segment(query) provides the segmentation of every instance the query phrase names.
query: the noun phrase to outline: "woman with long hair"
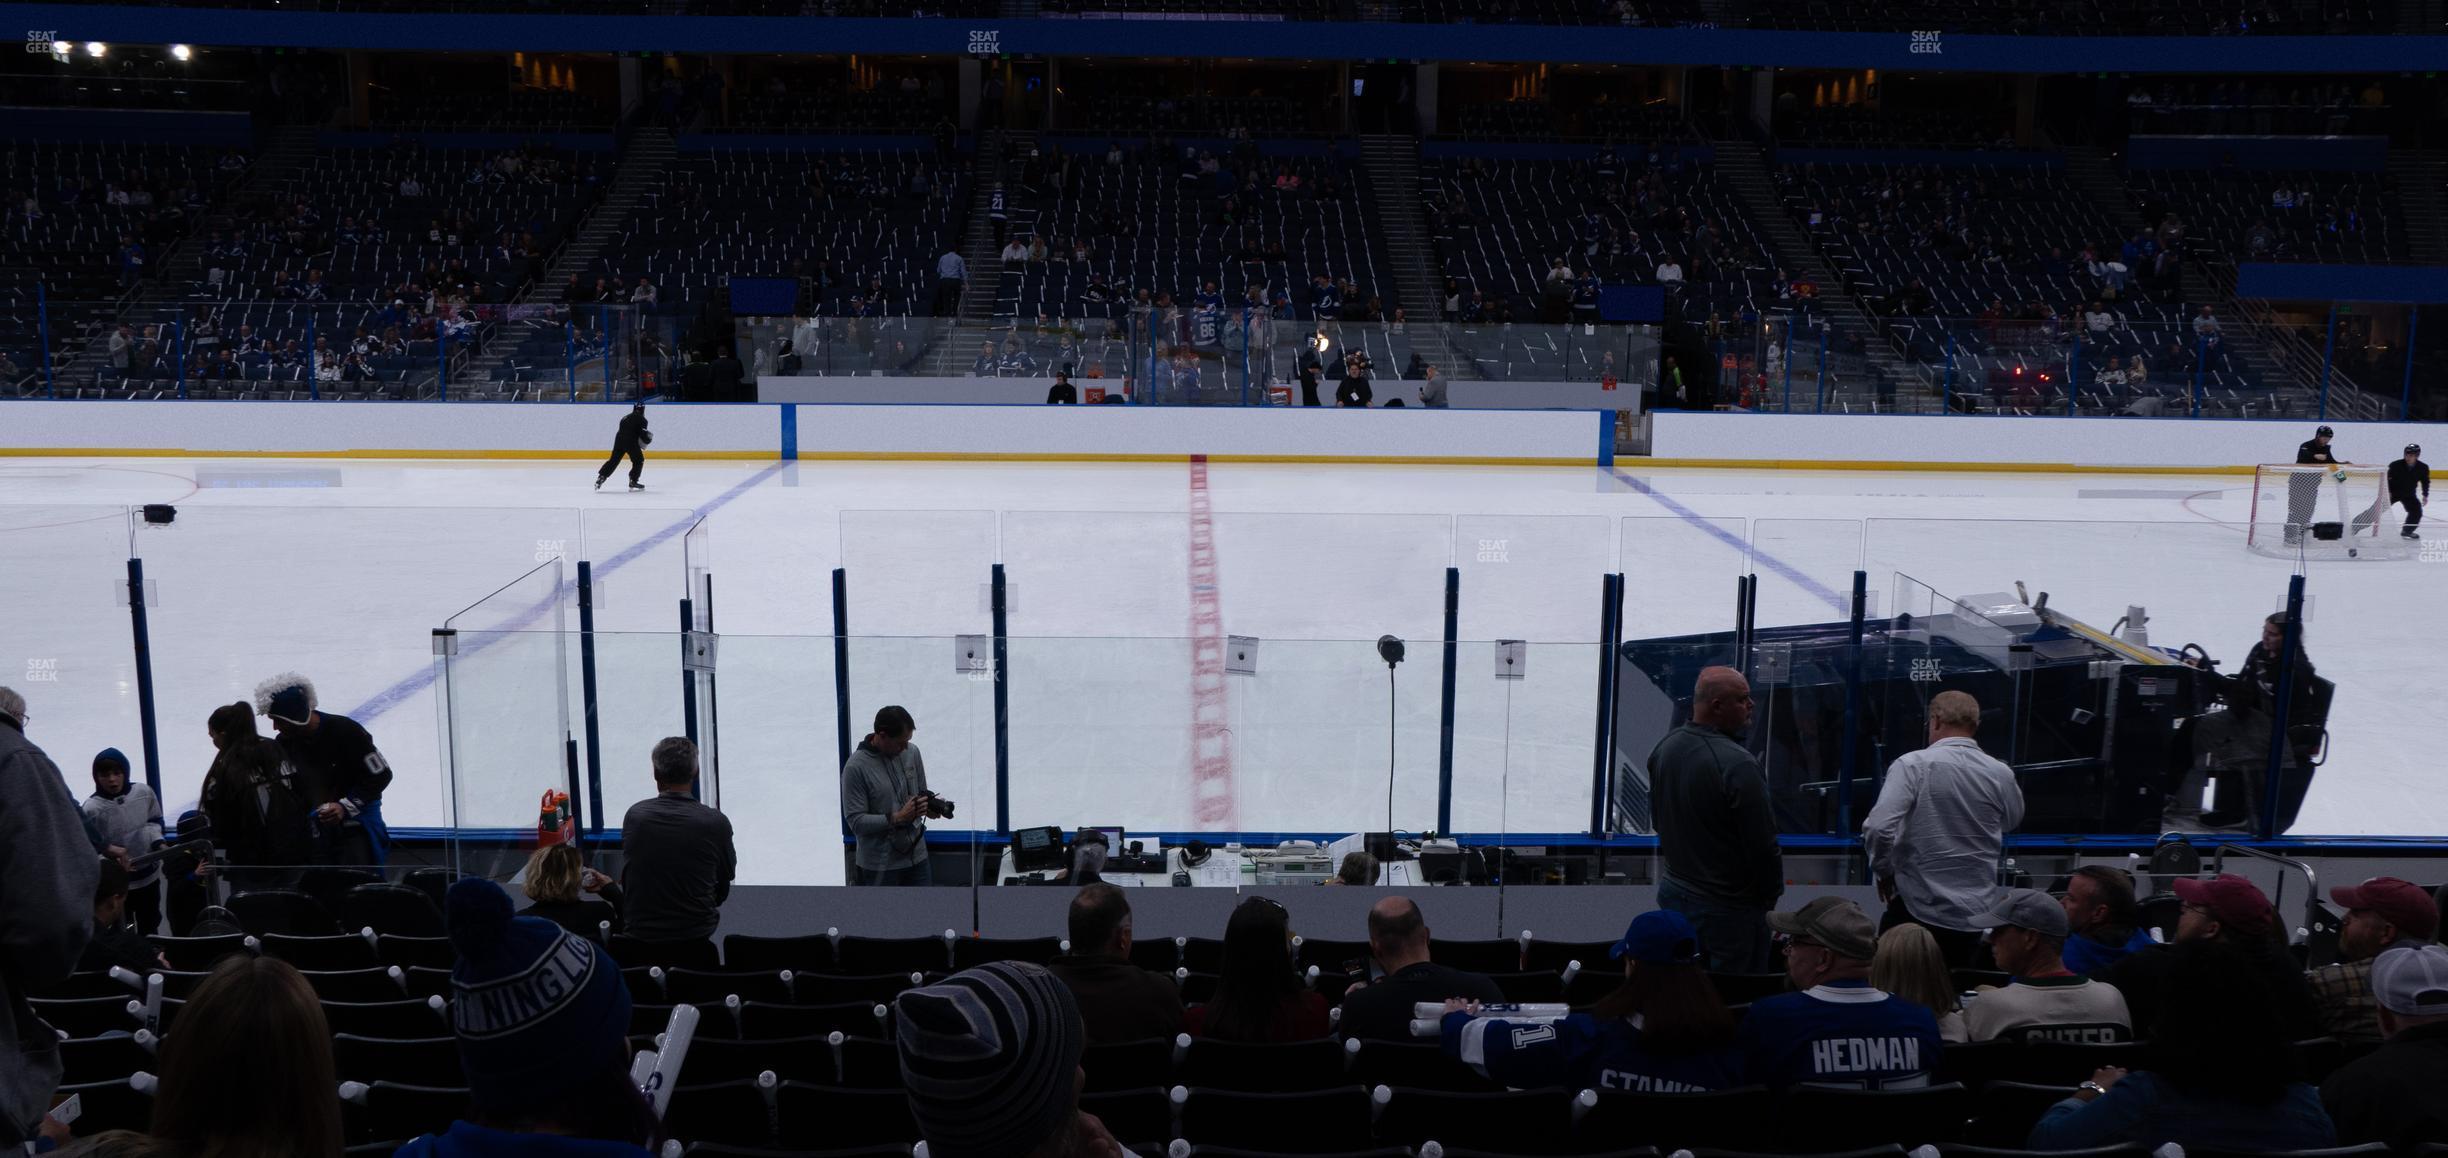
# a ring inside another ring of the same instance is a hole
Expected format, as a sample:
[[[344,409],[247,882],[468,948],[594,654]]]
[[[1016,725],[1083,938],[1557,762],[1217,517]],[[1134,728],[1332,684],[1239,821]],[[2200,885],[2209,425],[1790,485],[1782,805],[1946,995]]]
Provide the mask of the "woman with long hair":
[[[1957,1043],[1968,1041],[1968,1033],[1952,975],[1934,936],[1918,923],[1905,922],[1892,927],[1879,938],[1869,977],[1872,986],[1900,998],[1928,1007],[1936,1018],[1942,1041]]]
[[[600,942],[604,940],[603,924],[609,921],[611,933],[621,932],[624,894],[619,884],[585,865],[577,848],[564,842],[539,847],[527,860],[523,890],[532,903],[518,914],[546,919],[579,936]],[[602,904],[588,900],[589,896],[600,897]]]
[[[275,958],[236,954],[223,960],[190,996],[160,1047],[160,1083],[154,1097],[151,1127],[144,1133],[116,1131],[99,1135],[72,1153],[106,1158],[339,1158],[343,1142],[330,1030],[316,995],[296,969]]]
[[[2154,1149],[2168,1142],[2191,1148],[2262,1151],[2310,1150],[2337,1145],[2335,1129],[2315,1088],[2299,1079],[2295,1050],[2275,1011],[2280,1004],[2276,979],[2248,953],[2218,938],[2201,938],[2174,945],[2151,1032],[2153,1068],[2130,1072],[2118,1067],[2102,1067],[2082,1088],[2047,1111],[2027,1140],[2031,1149],[2064,1150],[2133,1143]]]
[[[1279,902],[1256,896],[1241,903],[1229,918],[1225,933],[1221,971],[1215,996],[1206,1003],[1192,1006],[1185,1013],[1184,1030],[1192,1036],[1244,1042],[1286,1042],[1323,1038],[1332,1031],[1325,998],[1305,987],[1293,967],[1288,913]]]
[[[199,808],[212,820],[213,840],[235,865],[294,866],[316,863],[315,829],[307,799],[311,798],[279,743],[258,733],[252,704],[240,702],[216,708],[208,718],[208,733],[218,753],[203,782]]]
[[[1726,1090],[1745,1084],[1743,1056],[1736,1044],[1736,1021],[1707,977],[1695,930],[1680,913],[1660,909],[1637,916],[1611,953],[1624,961],[1624,983],[1587,1013],[1575,1013],[1552,1025],[1551,1034],[1523,1034],[1503,1019],[1480,1017],[1472,1003],[1448,1002],[1442,1028],[1444,1051],[1491,1079],[1515,1088],[1549,1087],[1666,1092]]]

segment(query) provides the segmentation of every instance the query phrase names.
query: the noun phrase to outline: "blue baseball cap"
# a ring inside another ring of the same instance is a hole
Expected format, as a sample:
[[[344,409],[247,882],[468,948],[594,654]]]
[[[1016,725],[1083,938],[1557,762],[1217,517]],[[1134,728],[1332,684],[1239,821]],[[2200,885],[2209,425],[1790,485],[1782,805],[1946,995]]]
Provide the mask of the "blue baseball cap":
[[[1610,959],[1628,959],[1648,964],[1669,965],[1698,964],[1700,955],[1696,931],[1682,914],[1668,910],[1656,910],[1641,914],[1632,921],[1623,937],[1610,950]]]

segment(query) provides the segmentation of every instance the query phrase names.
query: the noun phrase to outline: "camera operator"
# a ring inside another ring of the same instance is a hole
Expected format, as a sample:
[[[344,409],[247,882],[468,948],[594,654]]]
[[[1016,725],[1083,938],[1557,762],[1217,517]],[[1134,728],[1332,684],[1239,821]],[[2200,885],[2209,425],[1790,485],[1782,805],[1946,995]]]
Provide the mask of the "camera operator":
[[[863,738],[844,767],[841,797],[845,821],[855,839],[855,884],[902,887],[931,884],[931,872],[924,838],[926,817],[950,817],[952,804],[936,796],[928,789],[922,757],[911,741],[915,723],[906,708],[891,704],[877,711],[873,732]]]
[[[2250,649],[2235,676],[2226,676],[2212,670],[2208,660],[2197,657],[2186,661],[2208,673],[2209,690],[2228,710],[2194,718],[2196,769],[2185,781],[2175,804],[2181,811],[2196,802],[2203,777],[2213,772],[2228,776],[2241,771],[2246,788],[2243,809],[2232,808],[2200,816],[2200,823],[2213,828],[2232,827],[2247,822],[2264,799],[2271,730],[2275,726],[2277,687],[2287,616],[2282,612],[2266,616],[2259,641]],[[2299,634],[2291,688],[2291,722],[2308,723],[2314,706],[2316,674]],[[2292,742],[2286,746],[2282,768],[2295,769],[2299,758]]]

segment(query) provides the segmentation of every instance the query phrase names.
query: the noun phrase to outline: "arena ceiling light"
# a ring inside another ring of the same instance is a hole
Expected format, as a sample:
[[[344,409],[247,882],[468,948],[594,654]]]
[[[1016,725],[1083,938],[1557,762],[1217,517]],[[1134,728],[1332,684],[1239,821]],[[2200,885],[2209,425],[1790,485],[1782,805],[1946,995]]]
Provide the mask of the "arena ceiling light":
[[[106,43],[98,41],[85,42],[84,48],[87,55],[93,58],[101,58],[107,55],[109,47]]]
[[[183,44],[174,44],[169,46],[169,54],[176,60],[183,62],[190,61],[194,53],[190,45]]]

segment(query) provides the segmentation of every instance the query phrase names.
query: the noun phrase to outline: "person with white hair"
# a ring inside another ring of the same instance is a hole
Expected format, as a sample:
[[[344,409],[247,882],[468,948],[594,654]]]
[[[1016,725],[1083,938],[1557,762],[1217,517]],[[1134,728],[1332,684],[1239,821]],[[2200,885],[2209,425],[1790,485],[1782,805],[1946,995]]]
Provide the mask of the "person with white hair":
[[[256,711],[270,719],[282,747],[296,769],[322,836],[322,858],[327,864],[380,866],[387,857],[389,834],[381,813],[381,796],[392,780],[392,771],[365,728],[349,717],[320,712],[313,682],[296,673],[284,673],[259,683],[254,695]]]

